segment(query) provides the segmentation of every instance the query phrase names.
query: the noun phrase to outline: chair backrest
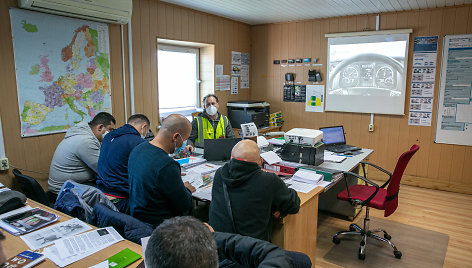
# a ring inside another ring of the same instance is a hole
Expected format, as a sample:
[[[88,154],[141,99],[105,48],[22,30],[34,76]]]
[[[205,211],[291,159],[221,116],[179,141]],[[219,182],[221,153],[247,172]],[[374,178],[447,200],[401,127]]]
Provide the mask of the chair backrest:
[[[14,174],[17,181],[20,186],[21,190],[26,196],[26,197],[38,202],[47,206],[50,206],[49,200],[47,195],[46,193],[41,186],[34,178],[24,175],[17,169],[13,169],[13,174]]]
[[[387,188],[387,195],[385,205],[384,217],[391,215],[396,209],[398,205],[398,194],[400,183],[402,177],[407,165],[412,157],[419,149],[418,145],[414,144],[410,149],[410,150],[404,153],[399,157],[398,161]]]

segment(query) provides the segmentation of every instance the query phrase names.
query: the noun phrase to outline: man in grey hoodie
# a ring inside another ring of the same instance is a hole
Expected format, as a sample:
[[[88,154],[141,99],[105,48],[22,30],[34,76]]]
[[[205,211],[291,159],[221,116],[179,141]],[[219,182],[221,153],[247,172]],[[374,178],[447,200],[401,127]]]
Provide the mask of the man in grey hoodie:
[[[104,112],[100,112],[95,116],[91,122],[81,122],[75,125],[68,130],[64,138],[56,149],[50,167],[48,185],[48,189],[50,193],[50,200],[55,199],[64,182],[68,180],[72,180],[78,183],[92,184],[96,181],[97,166],[100,150],[101,142],[104,136],[115,128],[116,120],[111,114]]]

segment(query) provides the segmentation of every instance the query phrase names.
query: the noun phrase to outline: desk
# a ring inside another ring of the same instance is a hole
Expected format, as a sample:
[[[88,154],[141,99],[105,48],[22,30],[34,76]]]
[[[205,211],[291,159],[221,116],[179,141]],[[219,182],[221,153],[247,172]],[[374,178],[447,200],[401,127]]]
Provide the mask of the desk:
[[[143,256],[141,246],[130,241],[124,240],[112,245],[111,246],[70,265],[66,267],[78,267],[82,268],[92,266],[101,262],[124,249],[127,248]],[[25,250],[29,249],[25,242],[18,236],[14,236],[2,229],[3,234],[7,237],[4,241],[1,241],[5,255],[8,259]],[[72,218],[72,217],[29,199],[27,201],[31,207],[40,207],[41,209],[49,211],[60,216],[58,222],[66,221]],[[41,264],[34,267],[58,267],[52,261],[47,258]],[[143,259],[142,257],[128,267],[137,267]],[[98,229],[91,225],[90,225],[94,229]]]

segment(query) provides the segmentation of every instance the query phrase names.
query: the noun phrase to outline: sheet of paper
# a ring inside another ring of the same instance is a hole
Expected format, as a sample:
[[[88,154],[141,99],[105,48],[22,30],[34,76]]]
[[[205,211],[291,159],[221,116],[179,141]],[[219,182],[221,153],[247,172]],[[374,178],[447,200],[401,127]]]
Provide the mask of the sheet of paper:
[[[286,180],[285,183],[288,187],[289,188],[296,190],[298,192],[307,193],[309,192],[318,186],[319,185],[305,183],[301,182],[295,181],[292,179],[288,179],[290,180]]]
[[[223,75],[219,76],[215,76],[215,90],[218,91],[229,91],[230,89],[230,83],[231,83],[230,79],[230,75]]]
[[[282,160],[276,153],[272,151],[268,151],[268,152],[263,153],[260,155],[264,160],[265,161],[270,165],[281,162]]]
[[[193,171],[194,172],[189,172],[184,176],[182,176],[183,183],[184,182],[189,182],[190,184],[196,188],[197,188],[203,185],[203,183],[202,174],[198,173]]]
[[[2,125],[1,116],[0,117],[0,158],[4,158],[5,156],[4,140],[3,137]],[[4,185],[0,183],[2,187]]]
[[[211,201],[212,197],[212,185],[207,185],[207,186],[200,188],[197,189],[192,195],[197,198],[204,200],[206,200]]]
[[[234,64],[240,65],[241,63],[241,52],[232,51],[232,56],[231,60],[232,59],[231,63]]]
[[[257,139],[257,144],[259,148],[265,147],[269,145],[269,143],[266,138],[262,136],[258,136]]]
[[[109,264],[108,260],[106,260],[102,262],[88,268],[109,268]]]
[[[267,141],[271,144],[278,145],[283,145],[285,144],[285,140],[284,139],[280,139],[272,138]]]
[[[3,218],[5,218],[15,214],[24,212],[32,209],[32,207],[28,205],[11,211],[0,215],[0,226],[3,229],[16,236],[20,234],[20,232],[13,228],[9,226],[1,220]]]
[[[340,156],[334,153],[329,151],[325,151],[324,154],[324,161],[331,162],[339,163],[346,159],[348,157],[344,156]]]
[[[324,110],[324,85],[306,85],[306,92],[305,107],[305,111],[310,112],[323,112]]]
[[[258,131],[256,126],[252,121],[251,123],[247,123],[243,124],[240,125],[241,129],[241,134],[242,138],[254,137],[258,136]]]
[[[293,175],[292,180],[313,184],[317,184],[319,181],[323,179],[323,175],[319,174],[318,174],[314,171],[312,171],[304,169],[300,169]]]
[[[41,229],[37,231],[21,236],[22,240],[26,243],[31,250],[36,250],[41,248],[52,244],[59,239],[69,237],[83,232],[92,229],[92,228],[82,221],[76,218],[67,221],[56,224],[46,228]]]
[[[231,76],[231,94],[238,94],[238,77],[236,76]]]
[[[68,238],[64,238],[56,241],[54,246],[46,247],[43,252],[49,259],[59,266],[63,267],[82,259],[108,247],[113,244],[123,240],[120,234],[112,227],[106,227]]]
[[[141,238],[141,242],[143,254],[142,257],[143,255],[144,265],[146,262],[146,254],[145,254],[148,242],[150,238],[150,236],[146,237]]]
[[[222,76],[223,74],[223,65],[215,65],[215,76]]]

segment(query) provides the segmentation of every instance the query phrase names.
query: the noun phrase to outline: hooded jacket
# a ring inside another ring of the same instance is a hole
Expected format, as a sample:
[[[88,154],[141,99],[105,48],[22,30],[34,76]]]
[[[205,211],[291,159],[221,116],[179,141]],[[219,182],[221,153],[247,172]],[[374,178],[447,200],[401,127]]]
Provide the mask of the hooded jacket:
[[[282,215],[298,213],[300,206],[300,200],[295,190],[289,189],[279,177],[271,173],[263,172],[257,163],[242,161],[243,160],[232,159],[229,163],[225,164],[222,168],[218,169],[215,175],[212,192],[212,201],[210,207],[209,224],[217,231],[223,232],[236,233],[264,240],[269,241],[272,228],[272,215],[275,211],[279,211]],[[226,184],[236,230],[233,227],[226,204],[223,189],[223,182]]]
[[[141,138],[140,134],[131,124],[125,124],[125,125],[113,131],[106,135],[102,142],[98,164],[97,187],[106,194],[118,197],[129,198],[128,168],[128,161],[131,151],[139,144],[146,141],[145,139]]]
[[[66,133],[65,137],[57,147],[52,160],[50,167],[48,183],[48,189],[53,193],[57,194],[66,180],[71,180],[80,183],[85,183],[95,181],[96,178],[97,166],[100,150],[100,142],[95,136],[87,122],[80,122],[69,129]]]

